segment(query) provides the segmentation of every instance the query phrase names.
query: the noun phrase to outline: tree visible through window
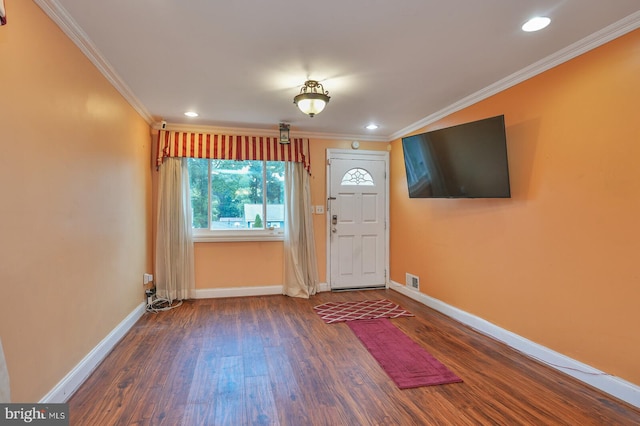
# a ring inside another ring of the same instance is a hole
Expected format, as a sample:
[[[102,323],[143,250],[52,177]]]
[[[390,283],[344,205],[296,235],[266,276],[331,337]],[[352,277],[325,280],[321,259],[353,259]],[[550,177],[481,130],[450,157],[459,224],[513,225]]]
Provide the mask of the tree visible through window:
[[[280,228],[284,226],[284,162],[188,159],[190,181],[191,199],[194,229],[224,230],[235,229],[257,229]]]

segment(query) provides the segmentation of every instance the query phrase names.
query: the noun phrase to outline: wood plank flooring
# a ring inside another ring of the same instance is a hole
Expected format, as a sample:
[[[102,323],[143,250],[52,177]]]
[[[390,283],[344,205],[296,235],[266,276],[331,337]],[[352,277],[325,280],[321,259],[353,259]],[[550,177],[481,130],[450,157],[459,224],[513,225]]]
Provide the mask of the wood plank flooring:
[[[640,411],[522,355],[392,290],[321,293],[308,300],[277,296],[195,300],[186,302],[178,309],[157,314],[145,314],[69,401],[71,425],[291,425],[295,426],[386,425],[640,425]],[[392,319],[393,323],[463,379],[463,383],[399,390],[362,345],[345,323],[325,324],[313,310],[313,306],[330,301],[355,301],[381,298],[392,300],[413,313],[416,317]]]

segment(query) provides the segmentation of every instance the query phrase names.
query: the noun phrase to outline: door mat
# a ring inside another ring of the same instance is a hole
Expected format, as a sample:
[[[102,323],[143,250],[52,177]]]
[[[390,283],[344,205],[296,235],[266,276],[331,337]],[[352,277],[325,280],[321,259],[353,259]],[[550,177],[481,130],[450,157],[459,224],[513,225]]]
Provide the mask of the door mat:
[[[398,305],[386,299],[379,300],[371,300],[355,302],[330,302],[316,306],[313,308],[326,323],[332,323],[349,321],[366,319],[410,317],[415,316]]]

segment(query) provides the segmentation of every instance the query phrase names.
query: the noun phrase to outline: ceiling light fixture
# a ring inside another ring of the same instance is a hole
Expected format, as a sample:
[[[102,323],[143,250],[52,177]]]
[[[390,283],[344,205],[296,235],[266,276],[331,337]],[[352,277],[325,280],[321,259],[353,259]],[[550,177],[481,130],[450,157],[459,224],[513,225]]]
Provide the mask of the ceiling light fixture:
[[[280,123],[279,126],[279,143],[282,144],[290,144],[290,124]]]
[[[192,117],[197,117],[198,115],[198,113],[192,111],[188,111],[184,113],[185,116]]]
[[[379,128],[378,124],[372,123],[365,126],[365,128],[369,130],[375,130]]]
[[[321,112],[329,101],[328,91],[325,91],[321,83],[314,80],[308,80],[301,89],[299,95],[295,96],[293,101],[302,112],[312,117]]]
[[[522,26],[522,30],[526,32],[533,32],[538,31],[548,26],[551,22],[550,18],[546,17],[533,17]]]

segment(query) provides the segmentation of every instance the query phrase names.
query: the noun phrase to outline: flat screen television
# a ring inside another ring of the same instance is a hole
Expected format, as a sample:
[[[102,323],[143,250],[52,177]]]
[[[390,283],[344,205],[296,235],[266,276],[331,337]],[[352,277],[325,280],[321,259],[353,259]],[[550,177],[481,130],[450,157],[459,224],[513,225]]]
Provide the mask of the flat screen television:
[[[406,137],[402,139],[405,166],[410,198],[511,198],[510,188],[504,114],[464,124]]]

